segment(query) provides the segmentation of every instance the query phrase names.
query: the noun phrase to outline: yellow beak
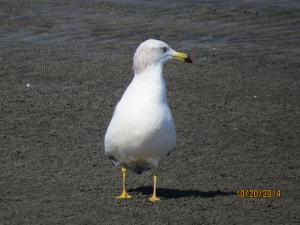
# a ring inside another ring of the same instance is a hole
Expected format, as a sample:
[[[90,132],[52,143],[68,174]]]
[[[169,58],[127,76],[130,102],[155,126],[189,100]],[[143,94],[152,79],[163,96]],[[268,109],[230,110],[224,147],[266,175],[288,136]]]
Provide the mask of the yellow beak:
[[[177,53],[176,55],[172,55],[172,58],[180,61],[189,63],[193,63],[193,61],[191,57],[184,53],[176,52]]]

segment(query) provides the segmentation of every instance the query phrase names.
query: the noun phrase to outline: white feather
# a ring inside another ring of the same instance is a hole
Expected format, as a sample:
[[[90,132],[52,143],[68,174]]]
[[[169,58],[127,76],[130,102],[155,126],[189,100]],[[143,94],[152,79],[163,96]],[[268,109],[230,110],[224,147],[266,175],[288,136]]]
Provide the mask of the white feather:
[[[166,97],[166,88],[162,73],[163,64],[168,60],[172,59],[171,55],[176,53],[168,45],[163,42],[155,40],[149,40],[142,43],[138,48],[134,57],[134,65],[135,75],[133,80],[123,95],[116,107],[105,136],[105,151],[108,156],[121,163],[125,163],[128,169],[138,172],[141,172],[150,167],[159,167],[169,152],[174,149],[176,142],[176,138],[175,127],[172,116]],[[164,47],[168,48],[166,52],[161,49]]]

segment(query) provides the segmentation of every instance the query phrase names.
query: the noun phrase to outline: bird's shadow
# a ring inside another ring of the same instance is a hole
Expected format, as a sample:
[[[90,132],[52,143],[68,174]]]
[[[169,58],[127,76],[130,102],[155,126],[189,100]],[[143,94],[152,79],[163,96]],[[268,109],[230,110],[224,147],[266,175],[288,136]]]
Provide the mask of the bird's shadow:
[[[216,196],[225,196],[236,195],[236,192],[224,192],[219,190],[215,191],[207,191],[209,192],[194,190],[180,190],[164,188],[157,188],[157,195],[168,199],[186,197],[190,197],[194,196],[195,197],[208,198],[212,198]],[[153,192],[153,187],[151,186],[142,186],[144,187],[140,187],[133,189],[129,189],[128,192],[138,192],[143,194],[144,195],[151,195]]]

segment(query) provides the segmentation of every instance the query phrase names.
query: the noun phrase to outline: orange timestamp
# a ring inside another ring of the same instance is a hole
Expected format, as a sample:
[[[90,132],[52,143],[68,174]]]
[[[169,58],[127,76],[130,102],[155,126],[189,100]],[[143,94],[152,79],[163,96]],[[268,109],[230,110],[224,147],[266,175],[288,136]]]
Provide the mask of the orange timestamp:
[[[262,197],[266,198],[271,197],[280,197],[281,195],[280,190],[237,190],[237,197],[242,197],[258,198]]]

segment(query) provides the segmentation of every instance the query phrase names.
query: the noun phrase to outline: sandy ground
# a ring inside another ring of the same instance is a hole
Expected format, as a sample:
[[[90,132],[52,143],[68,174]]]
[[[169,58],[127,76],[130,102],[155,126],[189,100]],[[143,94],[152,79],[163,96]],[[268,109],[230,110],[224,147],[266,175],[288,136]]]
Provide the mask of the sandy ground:
[[[276,3],[256,1],[237,3],[233,1],[214,1],[210,3],[203,1],[137,1],[133,3],[129,1],[20,1],[0,1],[0,224],[126,224],[295,224],[300,222],[300,90],[300,6],[299,1],[280,1]],[[189,54],[195,60],[193,65],[174,61],[167,63],[164,69],[168,101],[172,111],[178,136],[176,149],[165,161],[160,171],[157,191],[161,201],[153,203],[146,200],[152,195],[152,173],[136,174],[129,172],[127,180],[128,191],[136,198],[121,200],[114,198],[121,193],[122,181],[121,167],[113,167],[104,153],[104,136],[115,106],[133,77],[132,57],[139,44],[149,38],[161,39],[177,51]],[[237,197],[237,190],[249,190],[247,197]],[[263,197],[263,190],[272,190],[272,197]],[[257,190],[256,194],[250,197],[250,190]],[[262,189],[261,197],[257,196]]]

